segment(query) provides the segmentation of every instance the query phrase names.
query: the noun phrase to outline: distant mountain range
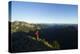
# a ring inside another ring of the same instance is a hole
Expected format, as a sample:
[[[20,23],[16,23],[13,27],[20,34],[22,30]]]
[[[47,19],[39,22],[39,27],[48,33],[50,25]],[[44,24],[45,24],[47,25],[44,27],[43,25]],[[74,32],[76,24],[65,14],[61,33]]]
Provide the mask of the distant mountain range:
[[[11,30],[12,32],[21,31],[25,31],[26,32],[38,30],[50,27],[52,27],[52,26],[56,28],[65,27],[71,27],[69,26],[73,27],[78,28],[76,26],[78,25],[76,24],[33,24],[35,23],[31,24],[33,23],[29,23],[22,21],[13,21],[15,22],[10,22],[11,24]]]

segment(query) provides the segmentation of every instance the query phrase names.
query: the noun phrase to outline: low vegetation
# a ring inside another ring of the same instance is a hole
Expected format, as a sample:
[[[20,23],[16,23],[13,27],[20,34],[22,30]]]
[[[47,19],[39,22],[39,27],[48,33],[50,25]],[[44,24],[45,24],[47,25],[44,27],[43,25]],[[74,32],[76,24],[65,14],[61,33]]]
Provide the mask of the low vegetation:
[[[60,49],[60,45],[58,41],[57,40],[53,40],[53,42],[49,43],[49,40],[47,40],[44,38],[42,38],[36,39],[36,36],[34,35],[35,31],[40,30],[48,27],[45,26],[47,25],[41,24],[30,24],[25,22],[19,21],[13,21],[15,22],[10,22],[11,24],[11,33],[13,34],[19,32],[24,32],[28,35],[26,35],[27,38],[37,42],[38,44],[39,42],[41,46],[42,45],[50,49]],[[12,36],[13,36],[13,35],[12,34]],[[26,41],[26,43],[27,43],[27,42]],[[34,45],[35,45],[35,44],[34,43]],[[34,48],[34,50],[35,50],[35,49]]]

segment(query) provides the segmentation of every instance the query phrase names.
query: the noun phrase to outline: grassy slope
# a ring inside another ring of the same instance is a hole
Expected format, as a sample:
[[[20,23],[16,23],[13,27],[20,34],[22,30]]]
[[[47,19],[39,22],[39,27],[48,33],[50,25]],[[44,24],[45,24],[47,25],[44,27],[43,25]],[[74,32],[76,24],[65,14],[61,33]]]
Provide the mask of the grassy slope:
[[[60,47],[59,43],[56,41],[52,44],[51,44],[47,41],[43,39],[39,38],[38,40],[34,37],[28,36],[28,38],[35,40],[42,43],[46,46],[52,49],[59,49]]]

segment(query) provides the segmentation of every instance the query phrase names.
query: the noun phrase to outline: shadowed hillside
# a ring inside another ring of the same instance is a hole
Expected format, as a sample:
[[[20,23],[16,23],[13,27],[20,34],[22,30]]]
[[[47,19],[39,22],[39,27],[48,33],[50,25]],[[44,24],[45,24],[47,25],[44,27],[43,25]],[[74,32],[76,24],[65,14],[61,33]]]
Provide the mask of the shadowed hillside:
[[[36,51],[47,50],[51,50],[54,49],[52,50],[61,49],[76,49],[77,47],[77,40],[78,36],[77,38],[77,31],[78,33],[77,29],[77,25],[75,24],[69,24],[71,25],[65,24],[60,24],[62,25],[56,24],[32,24],[25,22],[19,21],[16,21],[12,22],[8,22],[12,24],[8,26],[11,27],[11,36],[10,34],[11,38],[11,47],[10,47],[12,52],[16,52],[29,51]],[[39,31],[39,39],[36,39],[36,37],[35,32],[38,31]]]

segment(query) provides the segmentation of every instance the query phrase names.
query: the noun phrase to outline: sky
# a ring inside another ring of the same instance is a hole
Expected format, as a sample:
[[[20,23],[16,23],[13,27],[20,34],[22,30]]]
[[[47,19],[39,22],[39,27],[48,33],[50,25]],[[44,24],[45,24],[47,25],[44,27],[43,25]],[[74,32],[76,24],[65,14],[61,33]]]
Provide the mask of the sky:
[[[29,23],[49,23],[64,24],[77,24],[78,18],[78,9],[77,5],[70,5],[66,4],[68,5],[64,4],[56,4],[42,3],[27,2],[23,2],[13,1],[10,3],[12,4],[11,7],[11,21],[25,21]]]

